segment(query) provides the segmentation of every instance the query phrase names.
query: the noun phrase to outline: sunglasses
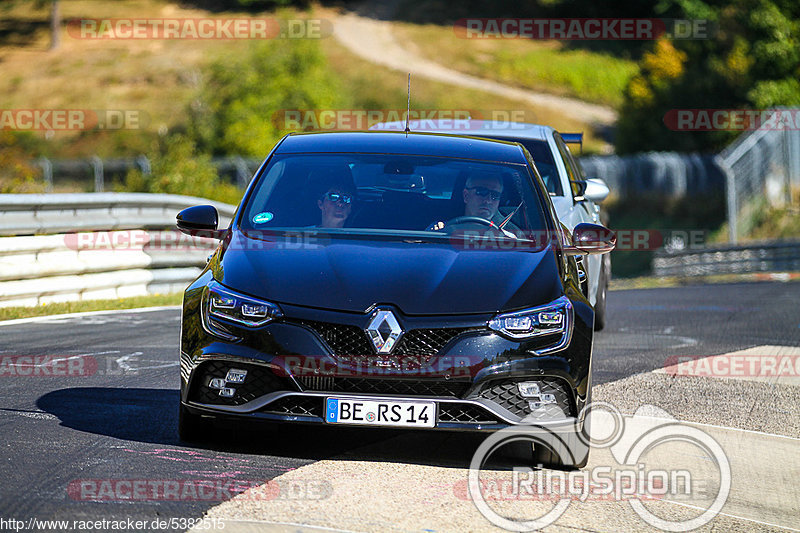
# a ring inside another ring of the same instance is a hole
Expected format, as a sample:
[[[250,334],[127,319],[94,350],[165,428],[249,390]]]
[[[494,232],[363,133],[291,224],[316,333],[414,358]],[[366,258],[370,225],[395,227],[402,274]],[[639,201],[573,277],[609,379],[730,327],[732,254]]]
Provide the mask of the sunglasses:
[[[473,190],[477,196],[481,197],[485,197],[489,196],[492,201],[497,201],[502,197],[502,192],[497,191],[483,187],[478,186],[474,187],[465,187],[466,190]]]
[[[350,204],[352,201],[352,196],[345,194],[330,192],[323,195],[323,197],[329,200],[334,203],[341,201],[345,204]]]

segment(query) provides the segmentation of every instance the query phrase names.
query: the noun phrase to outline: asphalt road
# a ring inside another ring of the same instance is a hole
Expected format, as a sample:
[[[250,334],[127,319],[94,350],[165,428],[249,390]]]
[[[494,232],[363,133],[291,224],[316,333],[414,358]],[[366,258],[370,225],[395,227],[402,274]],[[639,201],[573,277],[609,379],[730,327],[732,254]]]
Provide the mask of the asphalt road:
[[[144,312],[124,312],[0,325],[0,435],[3,453],[0,471],[0,518],[26,520],[30,518],[84,520],[197,518],[223,498],[208,495],[195,498],[120,501],[118,493],[108,501],[86,501],[103,498],[101,480],[112,480],[118,488],[120,480],[224,480],[232,477],[262,483],[305,465],[373,443],[380,450],[380,443],[398,434],[387,430],[295,428],[260,428],[252,431],[232,426],[218,427],[216,437],[203,447],[184,446],[176,438],[179,377],[178,360],[179,310],[170,309]],[[766,344],[800,347],[800,283],[750,283],[609,292],[609,326],[597,336],[594,355],[595,384],[609,383],[663,367],[669,356],[718,354]],[[68,359],[60,368],[68,375],[43,375],[17,356],[48,356]],[[427,465],[430,438],[416,433],[402,460]]]

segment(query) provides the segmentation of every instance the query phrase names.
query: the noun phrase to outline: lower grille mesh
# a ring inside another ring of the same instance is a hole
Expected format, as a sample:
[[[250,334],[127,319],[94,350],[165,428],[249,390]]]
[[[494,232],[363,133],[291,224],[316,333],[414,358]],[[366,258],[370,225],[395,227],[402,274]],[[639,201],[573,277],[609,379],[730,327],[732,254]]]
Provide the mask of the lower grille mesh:
[[[427,381],[419,379],[383,379],[339,377],[310,377],[306,376],[298,379],[305,390],[316,391],[375,394],[390,395],[433,396],[462,397],[469,387],[469,383],[461,381]]]
[[[293,390],[285,379],[275,375],[271,368],[263,367],[258,365],[246,364],[231,361],[213,360],[201,363],[195,371],[189,396],[189,400],[201,403],[219,405],[240,405],[273,391],[280,390]],[[220,396],[220,391],[209,387],[210,381],[215,378],[224,379],[230,369],[239,369],[248,371],[244,383],[240,384],[230,384],[226,386],[235,389],[235,395],[229,398]]]
[[[284,415],[316,417],[323,418],[323,399],[289,395],[272,402],[262,409],[263,412]]]
[[[522,380],[505,380],[490,382],[480,393],[480,397],[495,402],[521,418],[527,418],[536,420],[574,416],[575,410],[571,396],[564,381],[557,378],[533,378]],[[540,394],[553,394],[556,400],[556,404],[537,409],[533,413],[529,405],[530,400],[522,397],[519,393],[517,385],[518,381],[531,381],[539,383]]]
[[[491,424],[498,423],[498,419],[480,407],[470,404],[462,404],[440,403],[438,419],[439,422],[454,423],[487,424]]]

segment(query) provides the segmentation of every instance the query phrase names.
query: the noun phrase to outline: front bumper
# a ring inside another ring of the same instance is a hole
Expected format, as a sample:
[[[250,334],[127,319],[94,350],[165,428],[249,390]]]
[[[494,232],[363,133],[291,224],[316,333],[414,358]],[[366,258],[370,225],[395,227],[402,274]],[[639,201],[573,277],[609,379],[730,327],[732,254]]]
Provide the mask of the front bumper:
[[[559,341],[550,337],[518,342],[507,339],[485,327],[491,316],[409,317],[395,310],[405,332],[391,356],[375,355],[363,330],[368,316],[288,306],[283,306],[285,318],[244,334],[238,342],[225,341],[209,333],[203,326],[199,310],[201,281],[185,293],[181,345],[181,402],[193,414],[302,423],[325,424],[324,401],[329,397],[351,399],[428,400],[436,403],[436,429],[452,430],[491,431],[514,425],[573,426],[587,401],[590,388],[593,311],[581,294],[570,296],[575,311],[572,335],[567,347],[541,355],[542,349]],[[537,381],[541,392],[557,399],[555,405],[533,409],[530,398],[521,398],[516,384],[521,381]],[[243,383],[230,385],[234,396],[223,398],[217,388],[208,387],[212,379],[223,380],[231,369],[248,371]]]

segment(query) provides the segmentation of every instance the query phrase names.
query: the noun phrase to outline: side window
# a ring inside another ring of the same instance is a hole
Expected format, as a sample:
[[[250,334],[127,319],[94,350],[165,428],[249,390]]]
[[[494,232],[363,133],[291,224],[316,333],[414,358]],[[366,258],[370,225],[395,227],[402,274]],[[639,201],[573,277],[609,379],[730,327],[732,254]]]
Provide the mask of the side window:
[[[571,185],[573,197],[577,195],[580,191],[578,187],[574,182],[583,179],[582,173],[578,168],[562,138],[558,134],[554,134],[554,138],[566,170]]]

